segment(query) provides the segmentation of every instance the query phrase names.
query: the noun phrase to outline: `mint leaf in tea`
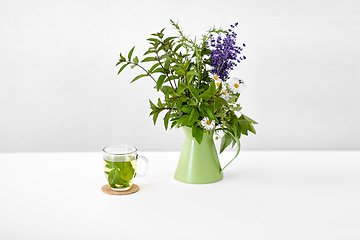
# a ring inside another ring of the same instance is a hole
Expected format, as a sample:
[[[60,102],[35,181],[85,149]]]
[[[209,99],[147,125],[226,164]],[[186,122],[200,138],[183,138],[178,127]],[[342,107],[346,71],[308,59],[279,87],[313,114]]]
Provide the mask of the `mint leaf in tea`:
[[[136,158],[132,156],[132,160],[126,159],[128,161],[119,161],[120,159],[113,159],[118,161],[110,161],[104,159],[104,171],[107,178],[109,184],[111,188],[119,189],[123,189],[130,188],[132,183],[133,178],[135,174],[136,164]]]

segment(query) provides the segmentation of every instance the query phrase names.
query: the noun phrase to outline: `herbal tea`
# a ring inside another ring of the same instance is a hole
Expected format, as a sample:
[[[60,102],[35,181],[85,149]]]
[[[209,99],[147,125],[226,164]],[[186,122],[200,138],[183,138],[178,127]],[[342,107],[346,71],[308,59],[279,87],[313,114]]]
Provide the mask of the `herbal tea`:
[[[103,159],[104,167],[104,171],[109,184],[111,188],[118,190],[126,190],[130,188],[135,174],[136,167],[136,163],[137,159],[134,157],[129,161],[110,161]]]

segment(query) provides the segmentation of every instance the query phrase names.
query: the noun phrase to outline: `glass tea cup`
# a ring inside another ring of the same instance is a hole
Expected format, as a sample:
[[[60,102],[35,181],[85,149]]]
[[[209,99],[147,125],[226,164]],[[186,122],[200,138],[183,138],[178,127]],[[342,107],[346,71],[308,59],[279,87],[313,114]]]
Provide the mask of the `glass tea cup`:
[[[138,155],[135,147],[127,145],[114,145],[103,148],[103,163],[105,175],[109,185],[112,190],[119,191],[125,191],[130,189],[133,181],[134,176],[139,177],[145,176],[148,171],[149,167],[149,162],[146,157]],[[136,173],[138,159],[142,159],[146,165],[145,171],[142,173]]]

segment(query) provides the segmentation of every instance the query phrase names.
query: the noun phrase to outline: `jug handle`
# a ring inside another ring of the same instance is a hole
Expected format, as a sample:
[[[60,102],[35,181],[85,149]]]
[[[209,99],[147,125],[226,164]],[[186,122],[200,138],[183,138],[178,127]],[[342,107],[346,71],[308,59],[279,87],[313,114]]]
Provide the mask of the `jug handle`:
[[[240,143],[239,139],[234,136],[231,132],[226,130],[227,129],[218,129],[221,130],[225,131],[229,134],[230,134],[232,138],[236,141],[237,147],[237,151],[235,157],[226,164],[225,167],[224,167],[219,171],[222,171],[237,157],[240,151]]]

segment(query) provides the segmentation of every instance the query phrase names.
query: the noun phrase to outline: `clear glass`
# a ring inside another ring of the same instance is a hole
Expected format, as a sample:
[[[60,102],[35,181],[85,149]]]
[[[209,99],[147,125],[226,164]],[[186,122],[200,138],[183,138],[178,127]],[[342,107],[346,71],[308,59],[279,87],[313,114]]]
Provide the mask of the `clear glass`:
[[[135,147],[127,145],[114,145],[103,148],[103,163],[105,176],[108,183],[112,190],[119,191],[125,191],[131,188],[132,183],[135,176],[140,177],[145,176],[148,171],[149,167],[149,162],[146,157],[137,154],[137,150]],[[146,165],[145,171],[142,173],[136,173],[138,159],[142,159]]]

